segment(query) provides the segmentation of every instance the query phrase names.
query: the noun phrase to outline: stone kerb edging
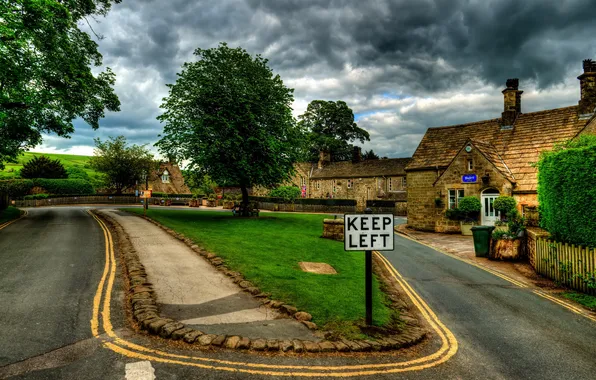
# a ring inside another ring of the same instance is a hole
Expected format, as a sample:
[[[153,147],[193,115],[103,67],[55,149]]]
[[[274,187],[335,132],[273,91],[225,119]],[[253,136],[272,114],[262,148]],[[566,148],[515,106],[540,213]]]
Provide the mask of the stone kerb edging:
[[[353,352],[384,351],[409,347],[422,341],[426,337],[427,331],[420,327],[417,319],[412,316],[402,313],[401,318],[406,322],[406,327],[402,333],[375,340],[352,340],[342,339],[338,341],[323,340],[319,342],[301,340],[253,339],[236,335],[216,335],[194,329],[174,320],[160,316],[153,287],[148,280],[146,271],[129,239],[127,234],[119,224],[106,214],[93,212],[118,233],[119,244],[125,248],[120,250],[129,282],[127,299],[130,305],[133,317],[140,329],[162,338],[181,341],[202,348],[220,348],[275,352],[317,353],[322,352]],[[147,217],[139,216],[156,225],[186,244],[193,250],[205,258],[220,271],[229,277],[244,291],[250,293],[264,305],[296,319],[312,330],[317,330],[316,324],[311,322],[312,316],[280,301],[270,299],[270,294],[265,293],[244,278],[241,273],[232,271],[226,266],[224,260],[196,245],[193,241]],[[389,295],[395,306],[403,310],[408,307],[400,298]],[[325,331],[321,334],[318,335],[326,336]]]

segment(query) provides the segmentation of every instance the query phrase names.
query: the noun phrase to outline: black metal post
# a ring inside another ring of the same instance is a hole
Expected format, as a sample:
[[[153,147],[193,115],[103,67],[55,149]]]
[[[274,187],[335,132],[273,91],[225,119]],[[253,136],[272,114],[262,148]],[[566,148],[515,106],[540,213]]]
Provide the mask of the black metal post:
[[[365,253],[365,295],[366,317],[366,324],[370,326],[372,325],[372,251],[368,250]],[[372,214],[372,209],[366,207],[365,214]]]

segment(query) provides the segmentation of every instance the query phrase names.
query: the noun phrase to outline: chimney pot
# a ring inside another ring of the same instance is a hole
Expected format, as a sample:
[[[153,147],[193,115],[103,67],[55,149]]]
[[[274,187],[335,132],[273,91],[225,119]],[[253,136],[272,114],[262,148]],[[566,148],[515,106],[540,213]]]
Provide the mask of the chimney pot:
[[[524,92],[519,90],[519,78],[510,78],[512,79],[507,79],[506,84],[507,88],[501,92],[504,94],[504,110],[502,114],[502,126],[511,126],[516,121],[517,115],[521,113],[521,96]]]
[[[596,110],[596,62],[591,59],[587,59],[583,61],[583,67],[584,73],[577,78],[580,80],[580,91],[581,93],[578,110],[579,115],[592,115]]]

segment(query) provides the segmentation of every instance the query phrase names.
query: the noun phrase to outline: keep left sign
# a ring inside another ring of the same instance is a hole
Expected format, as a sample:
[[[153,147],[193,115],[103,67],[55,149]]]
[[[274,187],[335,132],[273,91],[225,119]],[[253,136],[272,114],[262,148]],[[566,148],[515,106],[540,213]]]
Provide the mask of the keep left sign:
[[[394,218],[392,214],[344,214],[344,248],[346,251],[365,250],[389,251],[394,249],[393,231],[394,225]]]

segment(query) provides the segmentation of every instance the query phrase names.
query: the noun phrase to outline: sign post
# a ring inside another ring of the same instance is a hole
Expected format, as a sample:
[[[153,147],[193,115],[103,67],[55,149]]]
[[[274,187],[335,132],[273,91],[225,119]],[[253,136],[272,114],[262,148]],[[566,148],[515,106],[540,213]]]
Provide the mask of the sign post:
[[[394,249],[393,230],[394,222],[394,218],[392,214],[373,214],[371,209],[367,208],[364,214],[344,214],[344,249],[347,251],[358,251],[365,250],[365,291],[366,325],[372,325],[372,251],[390,251]]]
[[[145,199],[144,200],[144,206],[143,204],[144,212],[144,216],[146,216],[146,214],[148,207],[148,202],[152,195],[152,190],[144,190],[143,192],[142,190],[141,198]]]

